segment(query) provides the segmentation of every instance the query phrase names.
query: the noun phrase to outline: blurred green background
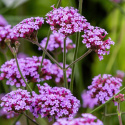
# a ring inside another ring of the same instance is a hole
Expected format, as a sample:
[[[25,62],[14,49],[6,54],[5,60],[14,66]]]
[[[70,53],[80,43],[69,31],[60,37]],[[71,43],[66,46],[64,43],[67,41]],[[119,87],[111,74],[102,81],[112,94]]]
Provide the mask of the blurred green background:
[[[87,88],[88,85],[90,85],[93,77],[99,74],[110,73],[108,74],[116,75],[116,71],[118,70],[125,71],[125,16],[125,2],[123,2],[119,4],[114,3],[109,0],[83,0],[83,8],[82,13],[91,24],[91,25],[100,27],[105,29],[108,33],[108,37],[112,37],[111,38],[115,43],[115,45],[111,47],[109,55],[104,56],[104,60],[100,61],[99,60],[97,55],[93,52],[85,58],[76,64],[75,73],[74,87],[75,87],[74,91],[74,95],[79,99],[81,100],[81,104],[82,104],[81,95],[82,91]],[[30,17],[40,16],[45,17],[46,13],[53,9],[51,7],[54,3],[56,7],[56,5],[58,0],[0,0],[0,12],[8,22],[10,24],[13,26],[15,25],[24,19]],[[30,56],[34,55],[38,56],[42,55],[41,51],[38,51],[38,47],[25,40],[21,40],[20,52],[23,52]],[[102,120],[105,121],[105,125],[118,125],[118,119],[117,115],[109,117],[103,118],[103,109],[102,109],[97,112],[93,114],[97,116]],[[40,30],[39,29],[38,36],[39,42],[45,37],[46,37],[49,29],[49,25],[45,23]],[[61,6],[65,7],[66,6],[72,6],[76,8],[78,8],[78,6],[79,0],[62,0]],[[85,53],[87,51],[86,47],[81,43],[82,39],[81,37],[80,42],[78,54],[78,57]],[[5,120],[7,119],[1,117],[0,120],[0,125],[11,125],[15,119],[15,118],[9,120]],[[115,107],[113,103],[110,103],[107,105],[108,109],[108,113],[117,112]],[[72,61],[73,57],[73,50],[72,50],[67,53],[67,64],[68,64]],[[5,59],[2,53],[0,53],[0,65],[2,65],[5,61]],[[43,120],[39,119],[38,123],[41,123],[41,125],[45,125],[50,124]],[[90,111],[90,109],[86,109],[80,108],[80,109],[79,113],[88,112]],[[123,113],[125,110],[125,103],[121,103],[121,109]],[[10,51],[8,51],[7,54],[9,59],[13,58],[13,57]],[[25,125],[25,118],[22,118],[21,121],[22,125]],[[122,116],[123,124],[125,124],[125,115],[123,114]],[[74,35],[70,37],[72,38],[72,39],[75,44],[75,33]],[[59,61],[62,61],[62,55],[60,55]],[[1,88],[0,92],[3,92],[2,87]],[[123,80],[123,82],[123,87],[125,84]],[[82,32],[81,35],[83,34]]]

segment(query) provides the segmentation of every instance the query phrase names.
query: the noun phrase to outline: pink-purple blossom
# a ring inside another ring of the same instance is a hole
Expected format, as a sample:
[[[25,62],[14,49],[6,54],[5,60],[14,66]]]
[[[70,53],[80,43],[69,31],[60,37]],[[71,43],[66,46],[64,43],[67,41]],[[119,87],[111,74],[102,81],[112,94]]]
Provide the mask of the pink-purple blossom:
[[[31,97],[30,92],[26,92],[28,91],[26,90],[19,89],[15,91],[11,91],[11,92],[6,94],[6,95],[1,98],[2,102],[1,102],[0,106],[4,108],[2,109],[6,112],[10,112],[13,111],[18,113],[22,113],[23,111],[28,110],[31,108],[29,107],[31,103]]]
[[[39,73],[39,66],[41,65],[42,57],[38,57],[34,56],[33,57],[29,57],[18,59],[18,62],[22,73],[24,77],[27,82],[34,82],[34,83],[43,81],[53,79],[55,83],[62,83],[63,81],[63,73],[62,69],[61,69],[55,64],[53,64],[49,61],[51,60],[45,59],[43,61],[42,67]],[[18,68],[15,59],[11,59],[10,61],[4,62],[6,63],[2,65],[0,69],[1,73],[0,74],[0,80],[2,80],[7,79],[6,84],[9,85],[13,86],[14,84],[17,87],[26,86],[26,85],[21,76],[18,70]],[[66,73],[68,82],[70,82],[70,78],[69,77],[71,73],[71,68],[69,68]],[[61,65],[63,64],[61,63],[60,63]]]
[[[92,98],[90,94],[88,94],[88,91],[84,90],[81,95],[83,103],[82,107],[83,105],[83,108],[87,108],[87,107],[91,109],[92,109],[99,104],[97,103],[98,99],[96,98]]]
[[[94,77],[91,85],[89,86],[88,87],[89,91],[88,92],[92,98],[97,98],[98,100],[98,104],[103,104],[112,97],[120,91],[120,87],[122,86],[121,82],[123,81],[119,78],[111,76],[113,75],[107,74],[103,74],[102,77],[100,73],[99,75]]]
[[[82,35],[83,39],[83,44],[86,44],[86,47],[91,49],[97,53],[99,57],[99,60],[102,60],[103,59],[103,55],[109,54],[109,50],[111,45],[114,45],[114,42],[110,40],[112,39],[110,38],[106,39],[106,40],[104,39],[108,33],[103,29],[102,28],[90,26],[88,29],[84,30],[84,35]]]
[[[10,39],[15,38],[24,38],[32,41],[33,42],[36,40],[37,30],[40,29],[40,28],[44,22],[44,21],[43,17],[33,17],[25,19],[18,24],[13,27],[12,30],[12,31],[9,35]]]
[[[58,119],[57,120],[53,125],[103,125],[102,120],[101,122],[98,118],[97,120],[97,117],[92,115],[93,114],[85,113],[81,115],[83,116],[82,117],[76,118],[68,118],[70,119],[66,118],[62,118]]]
[[[61,87],[51,87],[46,83],[44,83],[44,86],[42,86],[39,84],[37,85],[39,90],[39,94],[36,94],[34,91],[32,94],[32,102],[30,110],[35,117],[38,118],[40,114],[42,118],[45,117],[49,118],[49,120],[52,120],[52,118],[59,119],[57,118],[66,117],[72,117],[76,114],[78,110],[80,105],[80,101],[75,97],[72,94],[68,89]]]
[[[64,44],[65,35],[60,33],[54,33],[52,34],[51,34],[49,39],[47,49],[48,51],[52,51],[54,53],[55,52],[57,54],[60,48],[62,52],[63,50],[63,45],[64,47],[63,43]],[[73,41],[69,38],[67,36],[66,41],[66,51],[68,51],[70,49],[75,48],[75,44],[73,44]],[[47,41],[47,37],[43,39],[40,44],[44,49]],[[39,50],[41,50],[40,47]]]
[[[87,28],[90,24],[85,21],[87,21],[84,16],[80,15],[78,12],[78,10],[72,7],[66,7],[54,8],[54,7],[53,5],[53,10],[46,14],[46,20],[48,21],[46,21],[50,26],[51,30],[55,32],[58,31],[60,33],[62,33],[67,36],[68,35],[70,35],[76,32],[80,32]]]

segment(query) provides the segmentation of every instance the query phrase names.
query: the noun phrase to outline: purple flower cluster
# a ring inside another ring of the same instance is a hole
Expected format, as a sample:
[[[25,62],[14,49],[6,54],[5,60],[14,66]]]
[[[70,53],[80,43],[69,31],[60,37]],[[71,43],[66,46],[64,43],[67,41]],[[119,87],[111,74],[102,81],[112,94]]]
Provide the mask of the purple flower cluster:
[[[17,112],[22,112],[26,110],[29,110],[30,108],[29,106],[31,102],[31,99],[30,92],[26,92],[28,91],[26,90],[19,89],[15,91],[12,91],[4,96],[3,96],[1,100],[2,100],[2,103],[0,104],[4,111],[8,112],[12,111]]]
[[[92,98],[97,98],[98,100],[98,104],[102,104],[104,103],[111,98],[111,97],[119,92],[120,88],[122,85],[121,83],[122,81],[120,78],[114,77],[108,74],[105,74],[101,76],[101,74],[99,74],[99,75],[93,78],[92,85],[88,86],[89,91],[88,92]]]
[[[98,99],[96,98],[92,98],[90,94],[88,94],[88,91],[83,91],[82,95],[81,95],[83,102],[83,106],[82,104],[83,108],[85,108],[90,107],[88,108],[92,109],[99,104],[97,103]]]
[[[30,109],[30,110],[37,119],[40,114],[42,118],[44,117],[48,117],[50,121],[54,117],[56,119],[63,117],[72,117],[76,114],[78,110],[80,105],[80,101],[75,97],[71,94],[70,90],[67,89],[62,87],[51,87],[46,83],[45,82],[44,86],[40,86],[40,84],[37,85],[39,90],[39,94],[37,94],[34,92],[33,91],[32,103]]]
[[[3,26],[3,27],[7,25],[8,25],[8,23],[2,15],[0,15],[0,27]]]
[[[55,34],[51,34],[49,40],[47,48],[47,50],[52,51],[58,52],[55,50],[60,49],[63,51],[63,45],[65,37],[63,34],[59,33],[53,33]],[[66,42],[66,51],[70,49],[75,48],[75,43],[74,45],[71,39],[67,37]],[[47,41],[47,37],[43,39],[40,44],[44,49]],[[41,48],[38,49],[41,50]]]
[[[81,16],[78,12],[78,10],[72,7],[69,8],[69,7],[62,8],[64,7],[57,8],[54,8],[54,6],[53,6],[53,10],[46,14],[47,23],[50,24],[51,27],[50,27],[52,31],[56,32],[57,30],[60,33],[62,33],[66,35],[68,35],[72,34],[76,32],[80,32],[87,28],[90,24],[85,21],[87,21],[84,16]]]
[[[10,38],[10,39],[15,38],[24,38],[30,40],[34,41],[32,40],[36,39],[36,35],[37,31],[42,25],[44,22],[44,21],[42,17],[33,17],[25,19],[18,24],[12,28],[12,32],[9,34]]]
[[[125,73],[123,71],[119,70],[117,70],[116,73],[116,77],[121,78],[123,80],[125,76]]]
[[[104,59],[103,58],[103,55],[109,54],[109,50],[108,52],[107,49],[110,49],[110,45],[114,45],[114,42],[110,40],[112,39],[110,38],[109,38],[106,40],[103,39],[106,37],[107,33],[105,30],[98,27],[89,26],[89,28],[85,30],[84,31],[84,35],[81,36],[84,38],[82,42],[84,43],[82,44],[86,44],[86,47],[91,49],[95,51],[98,55],[100,60]]]
[[[121,102],[125,101],[125,97],[123,93],[122,95],[121,93],[117,95],[114,97],[114,99],[115,101],[120,103]]]
[[[42,57],[38,57],[34,56],[32,57],[28,57],[24,59],[25,58],[18,59],[18,62],[22,73],[27,82],[38,82],[53,79],[57,83],[63,82],[63,73],[62,69],[59,68],[56,64],[52,64],[49,59],[44,59],[41,70],[40,74],[38,71],[39,71],[39,66],[41,65]],[[17,65],[15,59],[11,59],[10,61],[4,62],[6,63],[2,65],[0,69],[1,73],[0,76],[0,80],[7,79],[6,84],[9,85],[13,86],[14,84],[17,87],[23,86],[25,87],[26,85],[22,78],[21,77],[20,73],[19,73]],[[67,73],[67,78],[69,82],[70,80],[70,78],[69,77],[71,73],[71,69],[69,68],[66,73]]]
[[[83,116],[81,117],[72,119],[62,118],[57,120],[53,125],[103,125],[102,120],[101,122],[98,118],[97,120],[97,117],[92,115],[93,114],[85,113],[81,115]]]

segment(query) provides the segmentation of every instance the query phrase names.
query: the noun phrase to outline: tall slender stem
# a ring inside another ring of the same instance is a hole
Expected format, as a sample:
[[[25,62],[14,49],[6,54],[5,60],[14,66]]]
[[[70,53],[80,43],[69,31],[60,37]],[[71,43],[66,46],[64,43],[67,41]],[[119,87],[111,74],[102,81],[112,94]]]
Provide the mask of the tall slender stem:
[[[51,30],[49,28],[47,39],[47,41],[45,47],[45,51],[47,48],[47,47],[49,40],[51,32]],[[45,52],[43,51],[42,57],[41,66],[39,67],[39,71],[41,71],[42,66],[44,58],[45,58]]]
[[[119,125],[122,125],[121,113],[120,108],[120,103],[118,103],[117,107],[118,117],[119,121]]]
[[[63,59],[63,74],[65,87],[68,88],[67,80],[65,67],[66,63],[66,38],[68,37],[65,37],[64,42],[64,46]]]
[[[86,56],[92,52],[92,49],[89,49],[89,50],[77,59],[67,66],[66,69],[67,69],[73,65],[74,64],[86,57]]]
[[[39,124],[30,118],[27,114],[23,113],[27,118],[37,125],[39,125]]]
[[[26,116],[27,125],[30,125],[29,122],[28,116],[27,118]],[[28,115],[28,111],[26,111],[26,115]]]
[[[59,8],[61,4],[61,1],[63,0],[58,0],[58,2],[56,8]]]
[[[103,107],[108,103],[117,95],[123,91],[125,90],[125,87],[124,87],[116,94],[103,104],[99,106],[90,112],[91,113],[93,113],[97,111],[101,108]]]
[[[50,28],[48,32],[47,41],[45,47],[45,51],[47,48],[48,44],[51,32]],[[45,57],[45,53],[46,54],[44,50],[43,52],[42,59],[40,68],[38,69],[41,70],[42,64]],[[57,7],[55,8],[59,8],[62,0],[58,0]]]
[[[12,125],[14,125],[18,122],[16,121],[19,121],[20,117],[21,119],[22,114],[20,114],[17,118]]]
[[[29,89],[32,94],[32,90],[29,85],[26,81],[20,69],[19,64],[17,59],[17,55],[15,53],[15,57],[14,55],[16,62],[17,66],[20,74],[25,83]]]
[[[77,33],[76,34],[76,48],[75,49],[73,61],[75,61],[77,57],[78,48],[79,46],[80,36],[80,32],[79,32]],[[72,69],[71,80],[70,85],[70,89],[72,93],[73,91],[73,86],[74,76],[75,64],[73,64]],[[82,6],[83,0],[79,0],[79,9],[80,15],[82,12]]]
[[[62,69],[63,69],[59,63],[45,50],[47,49],[44,49],[37,41],[35,44],[42,49],[49,58],[55,63]]]

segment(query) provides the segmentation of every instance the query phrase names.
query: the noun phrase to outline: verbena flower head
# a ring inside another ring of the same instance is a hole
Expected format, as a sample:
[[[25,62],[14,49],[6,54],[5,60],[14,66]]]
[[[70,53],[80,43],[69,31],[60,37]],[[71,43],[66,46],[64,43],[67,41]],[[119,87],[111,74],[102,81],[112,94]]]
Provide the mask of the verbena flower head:
[[[66,36],[69,35],[70,35],[76,32],[80,32],[84,30],[87,26],[88,28],[88,25],[91,25],[85,21],[87,21],[84,16],[81,16],[78,12],[78,10],[72,7],[66,7],[54,8],[54,7],[53,5],[53,10],[46,14],[47,23],[51,25],[50,26],[51,30],[55,32],[58,31],[60,33],[62,33],[66,35]]]
[[[39,66],[41,65],[42,57],[38,57],[34,56],[33,57],[29,57],[23,58],[18,59],[18,62],[22,73],[24,77],[27,82],[39,82],[52,79],[56,82],[54,83],[62,83],[63,81],[63,73],[62,69],[59,68],[56,64],[52,64],[49,59],[44,59],[43,62],[42,67],[40,73],[39,72]],[[14,84],[17,87],[23,86],[25,87],[26,85],[21,76],[18,70],[18,68],[15,59],[11,59],[10,61],[4,62],[6,63],[2,65],[0,69],[1,73],[0,76],[0,80],[7,79],[6,84],[9,85],[13,86]],[[70,82],[70,78],[69,77],[71,73],[71,68],[69,68],[66,72],[68,82],[69,80]]]
[[[102,28],[90,26],[89,28],[84,31],[84,35],[82,35],[83,39],[83,44],[86,44],[86,47],[91,49],[97,53],[99,57],[100,61],[101,60],[103,59],[103,55],[109,54],[109,51],[106,50],[110,49],[110,46],[115,44],[113,43],[115,42],[111,41],[111,38],[109,38],[106,40],[104,40],[104,39],[108,33],[103,29]]]
[[[29,81],[29,82],[33,81],[31,82],[38,82],[51,79],[52,78],[51,75],[51,67],[52,63],[47,59],[44,59],[43,64],[43,68],[41,70],[40,76],[38,72],[38,71],[41,64],[42,57],[38,57],[34,56],[32,57],[28,57],[24,59],[25,58],[18,59],[18,62],[22,73],[24,77],[27,82]],[[6,63],[2,65],[0,69],[1,73],[0,76],[2,77],[0,78],[7,79],[6,84],[9,85],[13,86],[14,84],[17,87],[23,86],[25,87],[26,85],[21,76],[18,70],[18,69],[15,59],[11,59],[10,61],[4,62]]]
[[[15,91],[11,91],[11,92],[7,94],[3,97],[2,97],[1,101],[2,99],[2,103],[0,104],[4,111],[8,112],[12,111],[17,112],[22,112],[26,110],[29,110],[29,106],[31,103],[31,99],[30,92],[26,92],[28,91],[26,90],[19,89]]]
[[[102,120],[101,122],[98,118],[97,120],[97,117],[92,115],[93,114],[85,113],[81,115],[83,116],[81,117],[72,119],[64,118],[57,119],[57,121],[52,125],[103,125]]]
[[[2,15],[0,15],[0,26],[4,26],[3,27],[7,25],[8,25],[8,23]]]
[[[41,27],[44,22],[43,18],[41,17],[33,17],[25,19],[18,24],[12,28],[12,32],[10,34],[10,38],[23,38],[33,41],[31,42],[35,42],[37,40],[36,36],[37,34],[37,30]]]
[[[47,50],[49,51],[56,52],[56,55],[59,50],[60,48],[63,52],[63,46],[65,37],[64,34],[58,33],[53,33],[52,35],[51,33],[48,43]],[[66,42],[66,51],[70,49],[75,48],[75,43],[74,45],[71,39],[67,37]],[[40,44],[44,49],[47,41],[47,37],[43,39]],[[38,49],[41,50],[41,48]]]
[[[122,102],[125,101],[125,95],[120,93],[121,94],[119,94],[114,97],[114,102],[116,106],[117,104]]]
[[[83,91],[81,96],[83,101],[83,106],[82,104],[83,108],[87,108],[87,107],[91,109],[92,109],[99,104],[97,103],[98,99],[96,98],[92,98],[90,94],[88,94],[88,91]]]
[[[104,103],[120,91],[120,87],[123,85],[121,84],[122,80],[120,78],[114,77],[108,74],[105,74],[101,76],[101,74],[97,75],[99,76],[94,77],[91,85],[89,86],[88,87],[89,91],[88,94],[90,94],[92,98],[97,98],[98,100],[98,104],[102,104]]]
[[[46,83],[45,82],[44,86],[37,85],[39,90],[39,94],[37,95],[34,91],[33,93],[32,102],[30,111],[32,112],[35,117],[38,117],[40,114],[42,118],[44,117],[48,117],[50,121],[54,117],[56,119],[63,117],[72,117],[76,114],[78,110],[80,105],[80,101],[75,97],[71,94],[70,90],[67,89],[62,87],[51,87]]]

